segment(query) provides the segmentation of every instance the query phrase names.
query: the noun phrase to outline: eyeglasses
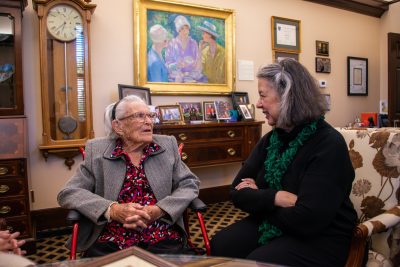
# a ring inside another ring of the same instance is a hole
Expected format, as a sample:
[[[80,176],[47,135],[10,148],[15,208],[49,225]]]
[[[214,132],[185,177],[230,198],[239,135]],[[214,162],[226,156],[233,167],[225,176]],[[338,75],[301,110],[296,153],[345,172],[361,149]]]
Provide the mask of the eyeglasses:
[[[157,114],[153,112],[146,113],[142,112],[138,112],[134,113],[125,117],[117,119],[120,121],[128,119],[130,120],[134,120],[138,122],[145,122],[146,118],[150,119],[153,123],[156,118]]]

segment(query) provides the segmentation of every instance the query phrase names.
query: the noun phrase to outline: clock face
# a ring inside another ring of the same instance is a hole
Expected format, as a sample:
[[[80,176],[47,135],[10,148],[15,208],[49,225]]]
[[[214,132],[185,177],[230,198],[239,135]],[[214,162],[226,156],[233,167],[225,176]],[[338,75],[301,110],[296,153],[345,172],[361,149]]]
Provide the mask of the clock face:
[[[71,41],[75,39],[78,33],[82,32],[82,18],[79,12],[74,8],[70,6],[66,5],[57,5],[50,9],[46,20],[48,32],[55,38],[59,40],[64,42]]]

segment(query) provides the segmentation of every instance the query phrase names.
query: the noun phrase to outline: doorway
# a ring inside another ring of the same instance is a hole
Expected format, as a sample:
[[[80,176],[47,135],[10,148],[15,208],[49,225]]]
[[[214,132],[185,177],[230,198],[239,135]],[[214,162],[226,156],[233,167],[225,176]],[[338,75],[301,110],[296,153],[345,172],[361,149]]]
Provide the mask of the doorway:
[[[400,34],[396,33],[388,33],[388,117],[390,126],[395,126],[400,127]]]

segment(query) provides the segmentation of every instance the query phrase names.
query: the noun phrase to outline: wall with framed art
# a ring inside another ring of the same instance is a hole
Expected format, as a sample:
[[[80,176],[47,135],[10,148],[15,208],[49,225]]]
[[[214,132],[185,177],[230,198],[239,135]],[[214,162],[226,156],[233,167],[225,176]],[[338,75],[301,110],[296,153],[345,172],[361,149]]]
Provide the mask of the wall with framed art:
[[[329,88],[333,105],[326,117],[327,121],[335,126],[345,125],[362,111],[378,111],[379,98],[387,98],[387,81],[385,56],[387,39],[386,32],[400,32],[400,2],[390,5],[390,10],[380,19],[358,14],[305,1],[255,1],[250,6],[248,1],[214,0],[182,0],[190,7],[207,11],[209,6],[223,11],[227,9],[233,10],[231,23],[227,23],[231,30],[224,32],[225,37],[233,39],[232,58],[254,61],[255,72],[262,64],[273,62],[274,57],[272,51],[271,16],[284,17],[301,21],[300,27],[301,47],[300,61],[310,70],[314,70],[316,53],[315,40],[329,41],[329,56],[331,60],[331,72],[329,76]],[[232,92],[222,95],[213,90],[207,95],[195,95],[206,85],[187,84],[193,91],[188,94],[179,92],[186,84],[178,84],[179,90],[174,89],[171,83],[164,84],[156,82],[140,84],[136,82],[146,71],[138,68],[136,44],[147,43],[148,33],[140,29],[141,24],[132,22],[137,13],[147,15],[132,5],[132,1],[99,0],[93,0],[98,6],[92,20],[91,35],[92,40],[91,55],[92,91],[93,118],[102,118],[105,106],[119,99],[117,88],[118,84],[136,85],[162,91],[170,89],[180,95],[166,95],[154,94],[151,90],[151,100],[153,105],[167,105],[179,102],[196,102],[225,100]],[[72,176],[81,159],[77,157],[71,171],[62,169],[59,161],[44,162],[41,157],[31,156],[29,167],[31,188],[35,193],[35,202],[31,203],[33,210],[58,207],[56,196],[60,188]],[[40,104],[42,98],[35,92],[40,92],[40,84],[36,80],[40,75],[37,67],[37,37],[23,38],[24,56],[24,68],[29,68],[29,75],[24,75],[24,84],[29,84],[30,89],[25,92],[25,112],[32,118],[27,130],[30,137],[29,155],[37,155],[35,149],[42,138]],[[347,56],[368,58],[368,96],[347,96],[347,81],[346,60]],[[217,167],[196,169],[196,174],[200,177],[202,189],[229,184],[241,165],[237,164],[229,168]],[[236,79],[235,62],[232,62],[232,87],[237,91],[247,92],[251,103],[255,104],[258,98],[256,78],[252,81],[241,81]],[[32,5],[28,5],[24,12],[24,36],[37,36],[38,26],[33,17],[34,11]],[[103,119],[93,120],[95,137],[104,135]],[[326,79],[327,73],[314,73],[317,79]],[[256,120],[265,120],[260,110],[256,110]],[[263,134],[271,129],[268,125],[263,124]],[[147,57],[146,45],[139,56]],[[210,88],[225,87],[229,85],[214,85]],[[187,13],[186,6],[182,6],[182,11]],[[193,27],[191,33],[199,31]],[[336,104],[345,108],[335,108]],[[134,37],[138,32],[143,34],[138,36]],[[134,73],[138,75],[135,80]]]

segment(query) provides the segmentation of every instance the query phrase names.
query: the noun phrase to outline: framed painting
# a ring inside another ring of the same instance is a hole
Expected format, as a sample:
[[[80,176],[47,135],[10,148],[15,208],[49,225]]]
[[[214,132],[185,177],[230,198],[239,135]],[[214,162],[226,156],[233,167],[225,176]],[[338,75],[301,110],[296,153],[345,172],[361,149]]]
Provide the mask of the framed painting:
[[[160,122],[163,123],[182,123],[183,121],[183,117],[181,109],[179,105],[165,105],[161,106],[158,106],[160,113]]]
[[[146,102],[147,105],[151,105],[152,104],[151,101],[150,89],[145,87],[135,86],[119,84],[118,85],[119,99],[121,99],[128,95],[135,95],[139,97]]]
[[[134,80],[137,85],[150,88],[152,94],[165,95],[198,95],[229,94],[233,91],[235,76],[235,15],[233,10],[162,0],[134,0]],[[186,42],[186,48],[181,47],[182,40]]]
[[[203,101],[204,119],[204,121],[215,121],[217,120],[216,113],[216,109],[214,101]]]
[[[323,56],[329,56],[329,42],[316,40],[316,55]]]
[[[180,102],[178,103],[181,108],[185,123],[186,122],[197,121],[201,121],[203,120],[203,116],[202,105],[200,102]]]
[[[246,92],[233,92],[231,96],[232,98],[232,102],[234,107],[236,108],[241,104],[249,104],[249,100],[248,93]]]
[[[328,58],[316,57],[315,60],[316,72],[319,73],[330,73],[331,71],[331,63],[330,58]]]
[[[103,257],[94,258],[93,260],[78,264],[79,266],[92,267],[101,267],[106,266],[110,267],[127,266],[152,266],[169,267],[173,267],[177,266],[177,265],[164,259],[157,255],[149,252],[138,247],[134,246],[127,249],[121,250],[117,252],[109,254]]]
[[[229,120],[231,119],[231,115],[230,110],[232,110],[232,104],[227,101],[214,101],[216,109],[216,116],[217,120]]]
[[[252,115],[247,106],[248,105],[239,105],[239,109],[242,116],[244,120],[253,120],[253,119]]]
[[[273,16],[271,18],[272,48],[274,50],[295,53],[301,53],[301,40],[300,42],[301,34],[300,27],[301,21],[292,19],[285,18]]]
[[[299,61],[299,54],[294,53],[290,53],[281,51],[274,51],[273,54],[274,59],[277,63],[278,62],[285,58],[292,58],[296,60],[297,61]]]
[[[368,96],[368,58],[351,57],[347,57],[348,83],[348,95],[361,96]]]

